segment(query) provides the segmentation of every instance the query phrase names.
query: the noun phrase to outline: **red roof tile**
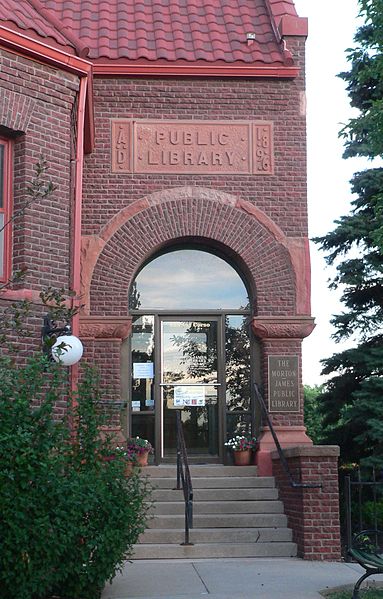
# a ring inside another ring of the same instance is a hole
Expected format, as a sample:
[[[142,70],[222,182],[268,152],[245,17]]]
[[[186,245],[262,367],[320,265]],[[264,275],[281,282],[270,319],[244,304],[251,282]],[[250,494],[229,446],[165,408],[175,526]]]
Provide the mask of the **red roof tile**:
[[[56,44],[64,46],[68,45],[68,41],[57,29],[42,16],[28,0],[6,0],[6,2],[0,2],[0,25],[14,29],[18,29],[24,32],[34,33],[43,38],[48,38]]]
[[[85,48],[89,48],[89,58],[95,61],[165,61],[169,62],[186,61],[190,63],[199,61],[232,63],[239,62],[253,64],[276,65],[291,64],[291,57],[281,44],[272,21],[286,15],[296,16],[293,0],[7,0],[0,8],[0,20],[11,22],[21,29],[32,30],[43,37],[53,38],[56,43],[64,45],[70,43],[81,55],[85,56]],[[254,34],[254,41],[248,42],[247,33]]]
[[[294,4],[294,0],[268,0],[272,13],[274,17],[281,17],[287,15],[298,16]]]

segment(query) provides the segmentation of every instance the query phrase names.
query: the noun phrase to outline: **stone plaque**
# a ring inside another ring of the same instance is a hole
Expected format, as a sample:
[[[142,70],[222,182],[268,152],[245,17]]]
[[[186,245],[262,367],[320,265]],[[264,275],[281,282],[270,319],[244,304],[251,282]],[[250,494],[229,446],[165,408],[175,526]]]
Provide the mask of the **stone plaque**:
[[[268,356],[268,363],[269,399],[269,412],[299,412],[300,405],[299,396],[299,361],[298,356]]]
[[[112,123],[112,172],[119,172],[183,174],[273,174],[273,145],[272,122],[247,121],[187,121],[178,120],[170,121],[134,120],[114,119]]]

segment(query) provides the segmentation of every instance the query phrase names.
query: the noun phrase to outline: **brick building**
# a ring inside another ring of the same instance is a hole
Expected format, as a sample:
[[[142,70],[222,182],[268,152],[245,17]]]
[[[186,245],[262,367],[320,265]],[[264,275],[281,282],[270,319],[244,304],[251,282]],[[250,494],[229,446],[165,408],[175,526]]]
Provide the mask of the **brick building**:
[[[111,409],[113,427],[150,439],[155,447],[155,464],[175,461],[175,408],[181,408],[189,454],[196,462],[229,464],[231,457],[223,443],[236,432],[248,432],[259,436],[258,475],[271,475],[274,444],[254,398],[254,382],[260,385],[282,447],[306,447],[299,459],[311,461],[315,449],[304,431],[301,371],[301,342],[314,329],[310,309],[310,268],[307,231],[304,53],[307,23],[296,14],[293,0],[256,0],[185,2],[101,2],[50,0],[10,0],[0,7],[0,135],[2,196],[0,219],[16,221],[1,233],[0,275],[3,282],[18,268],[28,269],[23,283],[1,292],[0,304],[26,297],[34,301],[36,327],[43,312],[38,300],[40,288],[49,285],[74,289],[84,307],[73,322],[73,331],[83,340],[86,358],[100,368],[105,402]],[[39,155],[45,156],[57,191],[45,202],[34,203],[18,214]],[[322,558],[338,556],[335,506],[332,519],[322,523],[321,538],[332,540],[333,550],[323,544]],[[337,463],[333,454],[324,458],[323,447],[316,458],[317,475]],[[73,367],[71,376],[75,385],[77,368]]]

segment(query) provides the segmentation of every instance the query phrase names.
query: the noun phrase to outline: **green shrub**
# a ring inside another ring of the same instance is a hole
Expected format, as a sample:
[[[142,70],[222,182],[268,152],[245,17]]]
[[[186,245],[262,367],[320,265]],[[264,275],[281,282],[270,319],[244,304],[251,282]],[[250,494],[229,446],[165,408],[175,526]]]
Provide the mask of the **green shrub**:
[[[148,490],[144,482],[136,475],[127,480],[124,473],[125,461],[119,454],[111,462],[104,459],[112,451],[107,441],[99,439],[98,428],[100,423],[95,407],[98,396],[97,379],[92,371],[87,371],[75,398],[67,396],[69,406],[74,398],[78,404],[63,422],[54,422],[54,405],[65,400],[66,378],[65,370],[41,357],[33,357],[24,367],[17,367],[3,357],[0,364],[0,597],[16,599],[43,599],[53,595],[69,599],[97,599],[106,581],[112,578],[130,552],[139,535],[145,528],[147,509]]]

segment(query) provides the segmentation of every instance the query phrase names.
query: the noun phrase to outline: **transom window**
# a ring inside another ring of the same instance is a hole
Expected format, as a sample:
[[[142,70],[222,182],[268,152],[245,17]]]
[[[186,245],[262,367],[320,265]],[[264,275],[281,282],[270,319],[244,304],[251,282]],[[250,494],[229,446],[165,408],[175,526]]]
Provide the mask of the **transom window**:
[[[249,296],[242,278],[232,266],[220,257],[208,251],[200,249],[175,249],[156,257],[142,268],[137,276],[131,290],[130,299],[130,309],[159,311],[164,310],[249,310]]]

